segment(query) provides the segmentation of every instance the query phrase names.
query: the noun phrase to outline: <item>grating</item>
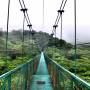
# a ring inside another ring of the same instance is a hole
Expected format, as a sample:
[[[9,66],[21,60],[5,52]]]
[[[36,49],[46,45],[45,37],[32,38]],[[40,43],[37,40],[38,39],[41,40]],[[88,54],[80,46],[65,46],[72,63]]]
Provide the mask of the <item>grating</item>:
[[[37,84],[45,84],[45,81],[37,81]]]

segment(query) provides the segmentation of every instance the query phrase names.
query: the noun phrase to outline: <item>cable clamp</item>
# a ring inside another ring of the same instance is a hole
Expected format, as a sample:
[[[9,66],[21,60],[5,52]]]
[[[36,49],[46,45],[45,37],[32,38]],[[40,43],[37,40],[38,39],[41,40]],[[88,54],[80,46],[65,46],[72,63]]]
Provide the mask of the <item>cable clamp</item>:
[[[61,14],[61,16],[63,12],[64,14],[64,10],[58,10],[57,12]]]
[[[30,28],[31,26],[32,28],[32,24],[31,24],[26,25]]]
[[[24,12],[23,13],[27,12],[28,9],[26,8],[19,9]]]
[[[52,27],[56,29],[58,26],[59,25],[55,25]]]

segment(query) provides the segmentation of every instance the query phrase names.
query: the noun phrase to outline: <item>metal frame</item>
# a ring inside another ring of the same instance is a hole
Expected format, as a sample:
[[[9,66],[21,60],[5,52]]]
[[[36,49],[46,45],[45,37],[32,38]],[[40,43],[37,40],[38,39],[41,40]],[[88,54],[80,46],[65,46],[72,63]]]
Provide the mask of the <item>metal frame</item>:
[[[23,64],[16,68],[0,76],[0,90],[27,90],[25,89],[29,88],[29,86],[28,81],[30,83],[31,78],[32,80],[32,76],[36,71],[36,70],[39,60],[39,55],[37,56],[32,60],[29,61],[24,64]]]
[[[80,78],[66,69],[60,65],[55,62],[55,61],[50,59],[47,55],[45,55],[46,61],[49,66],[49,68],[54,68],[53,71],[54,73],[58,72],[58,75],[57,73],[56,78],[59,78],[60,79],[58,87],[53,87],[55,88],[59,88],[56,90],[59,90],[61,86],[62,87],[64,88],[60,90],[90,90],[90,84]],[[63,83],[63,85],[60,85],[60,83]],[[48,72],[51,74],[50,72],[53,72],[51,71]]]

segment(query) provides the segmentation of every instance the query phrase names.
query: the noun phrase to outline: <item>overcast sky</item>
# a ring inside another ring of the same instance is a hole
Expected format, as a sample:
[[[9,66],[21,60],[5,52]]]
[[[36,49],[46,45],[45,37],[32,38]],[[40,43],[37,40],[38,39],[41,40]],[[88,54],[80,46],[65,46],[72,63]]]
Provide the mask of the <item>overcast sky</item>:
[[[54,25],[56,18],[57,14],[57,10],[61,7],[60,6],[62,0],[45,0],[45,22],[44,27],[42,23],[43,23],[43,0],[24,0],[27,8],[28,8],[28,12],[31,22],[33,26],[33,30],[34,29],[38,31],[42,31],[46,32],[51,33],[53,28],[51,27]],[[85,41],[85,42],[89,41],[90,35],[90,9],[89,11],[90,7],[90,0],[77,0],[77,42]],[[73,6],[74,4],[74,0],[66,0],[68,1],[65,7],[65,11],[63,15],[63,38],[68,40],[69,41],[75,40],[74,39],[74,10]],[[11,0],[10,13],[10,21],[9,30],[16,29],[22,29],[22,27],[23,15],[21,11],[20,13],[21,6],[20,8],[19,0]],[[7,14],[7,8],[8,0],[0,0],[0,28],[3,28],[3,30],[6,30]],[[57,29],[57,35],[59,38],[60,34],[60,24],[59,22],[59,27]],[[26,29],[28,29],[26,25],[25,28]]]

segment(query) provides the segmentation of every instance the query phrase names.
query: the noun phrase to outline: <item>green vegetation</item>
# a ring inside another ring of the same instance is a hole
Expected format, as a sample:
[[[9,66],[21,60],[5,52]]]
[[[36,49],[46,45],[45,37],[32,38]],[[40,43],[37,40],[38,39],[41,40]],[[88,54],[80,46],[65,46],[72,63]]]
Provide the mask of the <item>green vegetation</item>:
[[[75,53],[74,47],[75,46],[71,45],[70,46],[67,51],[67,46],[68,44],[65,40],[66,44],[64,43],[63,42],[63,47],[59,48],[56,46],[57,47],[53,46],[51,48],[51,46],[46,49],[46,53],[49,57],[50,58],[55,61],[59,64],[67,69],[73,73],[75,73],[75,69],[76,70],[76,74],[80,77],[88,82],[90,82],[90,47],[88,46],[89,47],[85,46],[81,46],[83,45],[77,47],[77,52],[76,58],[75,60],[75,56],[74,52]]]
[[[75,58],[75,54],[74,45],[73,45],[69,43],[64,40],[63,40],[56,38],[51,37],[49,34],[42,32],[37,32],[33,31],[33,32],[28,32],[30,31],[25,30],[24,35],[24,41],[23,45],[22,44],[22,34],[21,30],[18,31],[14,30],[11,32],[9,32],[8,46],[7,61],[7,66],[6,63],[6,49],[5,51],[6,45],[6,36],[5,38],[6,32],[1,32],[0,30],[0,74],[2,74],[6,72],[6,68],[8,71],[16,67],[21,64],[26,62],[31,59],[38,54],[41,50],[45,49],[46,54],[53,60],[54,60],[59,64],[67,69],[73,73],[75,73],[75,69],[76,70],[76,74],[80,77],[89,82],[90,82],[90,45],[80,45],[77,47],[77,51],[76,60]],[[22,46],[23,46],[23,51],[24,51],[23,58],[22,57]],[[30,33],[30,37],[29,38],[29,33]]]
[[[1,34],[0,39],[0,75],[6,72],[7,71],[14,69],[16,67],[21,64],[26,62],[34,57],[38,54],[39,54],[39,52],[41,48],[38,47],[43,47],[47,44],[42,41],[45,40],[47,41],[47,39],[45,39],[45,36],[49,37],[50,36],[46,33],[41,32],[37,32],[33,31],[33,35],[32,32],[30,32],[27,30],[24,31],[24,43],[22,43],[22,31],[20,30],[18,31],[14,30],[11,32],[9,32],[8,40],[7,53],[7,61],[6,58],[6,32],[0,31],[0,36]],[[22,51],[22,46],[23,48],[23,54]],[[29,33],[30,33],[30,37],[29,38]],[[40,46],[41,44],[42,42],[42,46]],[[43,37],[42,35],[43,33]],[[42,38],[43,40],[41,40]]]

